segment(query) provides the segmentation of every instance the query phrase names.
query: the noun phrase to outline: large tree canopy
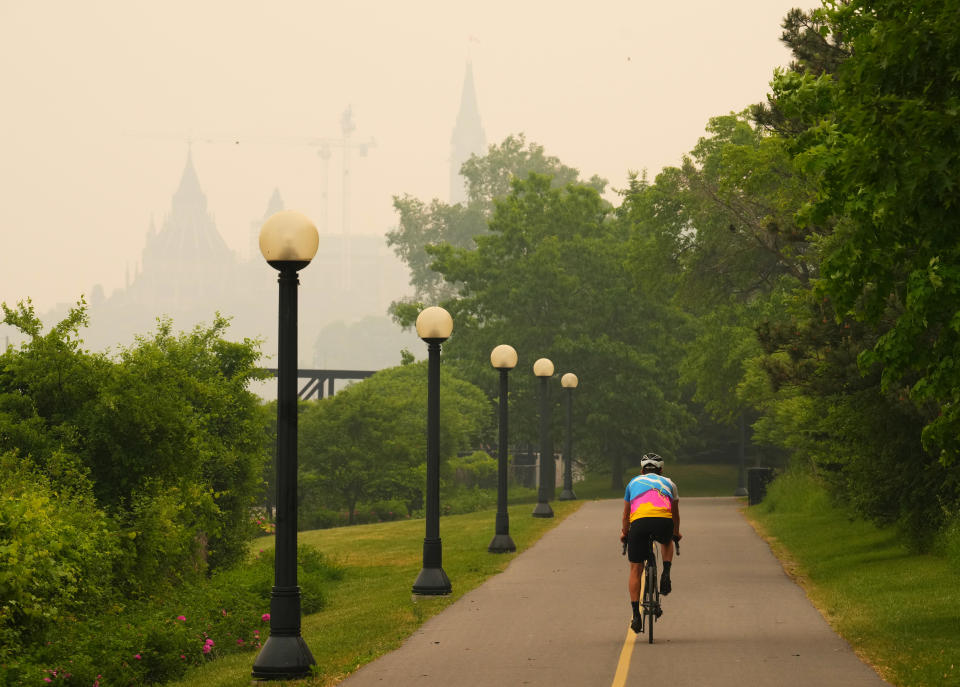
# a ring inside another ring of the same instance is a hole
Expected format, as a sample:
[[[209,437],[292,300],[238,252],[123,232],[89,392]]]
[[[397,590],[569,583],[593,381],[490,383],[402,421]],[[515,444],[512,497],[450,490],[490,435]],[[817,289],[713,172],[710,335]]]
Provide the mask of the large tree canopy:
[[[427,249],[435,257],[434,268],[459,294],[445,303],[456,321],[456,334],[447,348],[461,369],[493,393],[495,374],[488,362],[490,349],[501,343],[510,343],[520,354],[520,365],[512,383],[521,419],[514,438],[531,440],[536,436],[534,380],[529,368],[538,357],[549,357],[560,374],[572,370],[582,379],[577,396],[583,419],[578,428],[580,455],[614,468],[614,481],[622,479],[623,459],[654,445],[664,451],[675,446],[685,418],[675,378],[678,338],[683,332],[683,318],[667,304],[658,275],[633,271],[627,242],[633,228],[627,219],[616,217],[595,188],[581,185],[553,186],[550,176],[532,174],[524,180],[514,179],[509,194],[496,202],[487,234],[477,237],[475,250],[445,244]]]
[[[578,180],[578,171],[561,163],[559,159],[546,154],[543,147],[535,143],[527,143],[524,135],[508,136],[500,145],[491,145],[484,156],[473,156],[463,164],[461,174],[466,178],[468,199],[466,203],[450,205],[436,199],[429,203],[408,195],[394,197],[394,206],[399,215],[399,227],[387,234],[387,242],[408,266],[415,291],[414,300],[435,303],[451,295],[450,289],[432,267],[433,258],[428,254],[427,246],[446,244],[461,248],[474,248],[474,238],[487,232],[487,223],[493,210],[494,200],[508,194],[512,179],[524,179],[532,172],[549,176],[553,185],[559,187]],[[607,183],[595,175],[588,183],[601,192]]]

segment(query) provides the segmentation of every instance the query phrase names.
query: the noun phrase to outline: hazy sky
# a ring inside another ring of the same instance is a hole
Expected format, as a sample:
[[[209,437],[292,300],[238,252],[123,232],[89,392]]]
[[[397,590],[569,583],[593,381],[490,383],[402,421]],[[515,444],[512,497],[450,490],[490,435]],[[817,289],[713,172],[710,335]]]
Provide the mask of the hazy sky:
[[[139,0],[0,0],[0,232],[0,300],[11,304],[30,296],[41,311],[61,301],[72,301],[98,282],[110,293],[139,261],[151,216],[160,228],[184,166],[189,139],[196,169],[221,235],[240,255],[248,255],[251,223],[261,218],[275,186],[287,204],[321,222],[324,166],[309,138],[339,138],[341,112],[352,105],[358,142],[375,138],[376,146],[350,163],[349,223],[352,232],[382,234],[396,223],[391,196],[402,193],[447,200],[449,146],[467,60],[472,60],[479,106],[488,144],[520,131],[587,177],[597,173],[622,188],[630,170],[656,171],[677,162],[696,142],[709,118],[763,99],[774,67],[788,63],[788,53],[779,41],[781,17],[797,3],[786,0],[564,1],[398,2]],[[342,161],[337,152],[329,163],[330,226],[340,230]]]

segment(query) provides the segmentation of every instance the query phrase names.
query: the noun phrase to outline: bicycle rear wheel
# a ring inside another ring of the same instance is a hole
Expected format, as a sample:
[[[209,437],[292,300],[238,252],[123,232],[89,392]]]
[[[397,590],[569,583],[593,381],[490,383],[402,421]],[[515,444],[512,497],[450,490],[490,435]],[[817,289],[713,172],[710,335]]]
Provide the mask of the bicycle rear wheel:
[[[657,576],[656,567],[647,564],[645,574],[646,578],[645,585],[644,601],[643,605],[648,637],[648,643],[652,644],[654,640],[654,624],[656,619],[657,599]]]

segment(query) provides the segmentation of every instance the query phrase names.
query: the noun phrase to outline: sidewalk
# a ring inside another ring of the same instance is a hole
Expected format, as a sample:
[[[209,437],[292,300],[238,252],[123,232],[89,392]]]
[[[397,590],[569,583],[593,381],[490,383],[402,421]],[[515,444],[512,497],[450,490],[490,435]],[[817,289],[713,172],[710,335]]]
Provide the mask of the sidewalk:
[[[634,643],[628,628],[627,564],[618,543],[621,500],[589,502],[512,562],[508,568],[429,621],[399,649],[375,661],[341,683],[345,687],[428,685],[482,687],[516,685],[588,687],[612,685],[625,644],[630,667],[624,685],[659,684],[726,686],[826,686],[861,687],[886,685],[828,626],[738,511],[734,498],[682,499],[681,520],[684,537],[672,574],[674,593],[663,599],[664,616],[655,626],[655,643],[651,647],[643,636]]]

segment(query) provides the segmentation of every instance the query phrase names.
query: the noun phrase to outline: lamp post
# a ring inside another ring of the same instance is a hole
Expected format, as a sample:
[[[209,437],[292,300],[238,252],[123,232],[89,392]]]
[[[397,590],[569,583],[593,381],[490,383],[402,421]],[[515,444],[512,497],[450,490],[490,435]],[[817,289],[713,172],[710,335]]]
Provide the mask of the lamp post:
[[[439,412],[441,343],[450,337],[453,327],[453,320],[445,309],[434,306],[423,309],[416,321],[417,335],[428,344],[427,468],[426,473],[426,530],[423,548],[423,566],[413,586],[413,594],[418,595],[443,595],[452,593],[452,586],[442,567],[442,544],[439,534]]]
[[[318,231],[308,218],[296,211],[281,211],[268,218],[261,228],[259,240],[261,251],[268,264],[279,271],[278,364],[276,480],[275,581],[271,591],[270,612],[270,635],[254,662],[252,676],[258,679],[287,679],[308,676],[315,661],[301,634],[301,597],[297,577],[297,304],[298,272],[309,264],[318,249]]]
[[[561,379],[561,384],[565,391],[566,399],[566,432],[564,452],[565,465],[564,476],[564,488],[558,500],[575,500],[576,496],[572,488],[572,462],[573,458],[572,447],[572,401],[573,391],[578,385],[578,377],[573,373],[565,373]]]
[[[495,535],[488,547],[488,551],[492,553],[512,552],[516,550],[515,544],[509,534],[509,517],[507,508],[508,418],[508,372],[516,366],[518,359],[517,353],[513,347],[503,344],[494,348],[490,357],[492,366],[500,371],[499,410],[498,486],[498,505],[497,509]]]
[[[549,388],[548,381],[554,372],[554,365],[548,358],[540,358],[534,363],[533,370],[535,375],[540,378],[540,460],[538,502],[532,514],[535,517],[554,517],[554,512],[548,503],[554,492],[554,470],[549,468],[553,468],[553,458],[550,439],[550,409],[548,401]]]

